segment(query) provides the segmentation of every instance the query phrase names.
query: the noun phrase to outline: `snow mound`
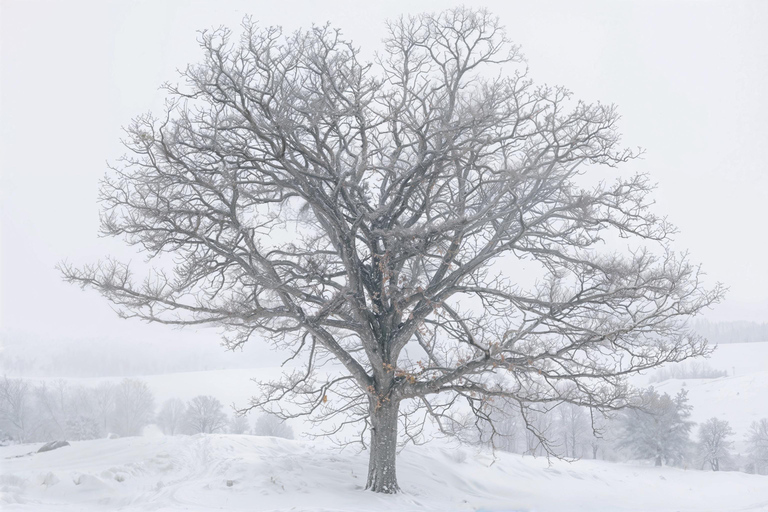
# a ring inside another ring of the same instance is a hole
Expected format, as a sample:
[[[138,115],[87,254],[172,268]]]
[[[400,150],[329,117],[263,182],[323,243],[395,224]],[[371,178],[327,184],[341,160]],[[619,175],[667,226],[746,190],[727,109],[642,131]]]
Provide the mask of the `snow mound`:
[[[76,511],[116,510],[135,511],[217,510],[250,511],[296,510],[303,511],[560,511],[624,511],[755,512],[768,510],[768,477],[725,472],[717,473],[589,461],[570,463],[522,456],[441,445],[404,449],[397,468],[403,493],[393,496],[378,495],[364,491],[368,453],[340,452],[304,442],[272,438],[230,435],[198,435],[171,437],[141,437],[74,442],[68,449],[16,457],[20,447],[0,447],[0,506],[3,510]]]

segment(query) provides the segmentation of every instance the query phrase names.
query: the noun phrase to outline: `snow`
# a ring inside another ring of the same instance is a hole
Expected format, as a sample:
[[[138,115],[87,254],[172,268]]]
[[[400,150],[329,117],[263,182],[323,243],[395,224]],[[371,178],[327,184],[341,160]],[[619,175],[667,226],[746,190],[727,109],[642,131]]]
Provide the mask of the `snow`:
[[[340,452],[302,441],[290,441],[276,438],[230,435],[162,436],[156,434],[142,437],[82,441],[51,452],[21,455],[36,449],[37,445],[0,447],[0,505],[3,510],[72,511],[122,510],[126,511],[229,510],[267,511],[278,510],[324,511],[538,511],[542,512],[603,511],[755,512],[768,510],[768,477],[731,472],[718,473],[592,461],[567,462],[553,461],[551,467],[545,458],[471,450],[441,443],[405,449],[399,457],[398,472],[403,493],[394,496],[380,495],[364,491],[368,453],[349,450]]]
[[[729,376],[713,379],[674,379],[654,384],[657,390],[673,395],[683,387],[688,390],[689,404],[693,406],[691,420],[699,424],[713,417],[728,421],[736,434],[734,440],[738,449],[743,449],[743,439],[753,421],[768,417],[768,343],[740,343],[734,344],[720,345],[706,362],[713,368],[719,370],[727,370]]]
[[[220,510],[276,511],[422,511],[651,512],[768,512],[768,477],[734,472],[713,472],[588,460],[567,462],[484,450],[438,441],[419,447],[408,447],[399,455],[397,469],[402,493],[395,496],[377,495],[363,490],[367,473],[368,453],[330,448],[327,443],[232,435],[165,436],[154,426],[149,426],[142,437],[71,442],[71,446],[44,453],[34,453],[43,443],[0,447],[0,509],[49,512]],[[768,416],[768,343],[721,345],[707,363],[717,370],[729,370],[729,378],[673,380],[655,384],[658,390],[673,394],[685,384],[693,410],[692,419],[700,423],[713,416],[729,421],[736,433],[737,451],[743,449],[743,436],[752,421]],[[246,370],[218,370],[137,377],[148,383],[159,404],[172,396],[187,400],[197,395],[213,395],[225,404],[245,405],[257,388],[251,379],[274,379],[283,371],[277,367]],[[109,379],[67,379],[74,384],[95,385]]]

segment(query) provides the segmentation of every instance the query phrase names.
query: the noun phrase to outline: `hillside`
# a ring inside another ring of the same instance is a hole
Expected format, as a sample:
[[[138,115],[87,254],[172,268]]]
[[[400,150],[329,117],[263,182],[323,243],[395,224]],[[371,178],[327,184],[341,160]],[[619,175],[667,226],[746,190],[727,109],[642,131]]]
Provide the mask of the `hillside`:
[[[529,511],[550,512],[599,511],[755,512],[768,510],[768,481],[765,477],[729,472],[717,473],[589,461],[565,463],[510,454],[469,450],[443,445],[405,449],[397,466],[403,493],[393,497],[364,492],[367,454],[329,450],[304,442],[250,436],[208,435],[170,437],[152,435],[144,437],[76,442],[56,451],[15,457],[38,447],[29,445],[1,447],[0,504],[5,511],[22,510],[69,512],[114,510],[133,511],[221,510],[246,511],[300,510],[305,511]]]
[[[714,369],[727,371],[729,376],[713,379],[674,379],[654,384],[659,391],[674,394],[684,387],[688,390],[689,402],[693,407],[691,420],[700,423],[714,416],[729,422],[736,433],[737,448],[741,445],[744,435],[752,422],[761,418],[768,418],[768,343],[738,343],[719,346],[706,362]]]

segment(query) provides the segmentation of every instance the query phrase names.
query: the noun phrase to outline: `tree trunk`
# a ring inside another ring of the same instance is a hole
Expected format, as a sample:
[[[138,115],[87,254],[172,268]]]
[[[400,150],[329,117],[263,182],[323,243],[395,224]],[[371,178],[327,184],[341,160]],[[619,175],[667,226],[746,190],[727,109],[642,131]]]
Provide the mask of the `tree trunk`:
[[[375,492],[391,494],[399,491],[396,474],[396,462],[398,415],[399,403],[386,403],[377,407],[376,404],[371,404],[371,439],[368,478],[366,488]]]
[[[661,455],[657,455],[655,461],[655,466],[659,467],[662,466],[662,459]]]

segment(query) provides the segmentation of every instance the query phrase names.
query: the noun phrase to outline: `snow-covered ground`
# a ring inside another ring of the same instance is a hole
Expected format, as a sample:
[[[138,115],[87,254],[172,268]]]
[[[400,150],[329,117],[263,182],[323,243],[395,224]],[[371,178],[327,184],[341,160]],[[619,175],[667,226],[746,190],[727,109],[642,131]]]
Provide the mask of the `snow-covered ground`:
[[[731,472],[710,472],[620,464],[597,461],[562,462],[517,455],[474,450],[440,445],[404,449],[398,464],[399,480],[404,492],[395,496],[378,495],[364,491],[367,453],[339,452],[302,441],[289,441],[275,438],[231,435],[164,436],[150,435],[143,437],[84,441],[50,452],[18,456],[37,448],[34,444],[0,448],[0,509],[9,511],[24,510],[59,512],[118,510],[127,511],[227,510],[240,511],[520,511],[561,512],[578,511],[763,512],[768,510],[768,477]]]
[[[151,425],[142,437],[74,442],[68,447],[42,454],[33,453],[40,444],[0,447],[0,510],[81,511],[119,510],[132,511],[190,510],[403,511],[591,511],[768,512],[768,477],[734,472],[709,472],[587,460],[570,463],[540,458],[465,448],[439,441],[423,447],[406,447],[398,461],[399,479],[404,492],[396,496],[382,496],[363,491],[368,454],[330,449],[326,443],[231,435],[211,435],[164,437]],[[674,393],[684,385],[688,390],[694,421],[701,422],[713,416],[728,420],[736,432],[737,451],[742,451],[743,436],[752,421],[768,416],[768,343],[721,345],[707,363],[713,368],[728,371],[728,378],[672,380],[654,384],[661,391]],[[250,379],[270,379],[280,375],[280,368],[256,368],[141,376],[155,393],[158,404],[172,396],[187,400],[197,395],[213,395],[225,404],[245,405],[257,387]],[[74,384],[97,385],[101,379],[68,379]]]
[[[673,395],[683,387],[688,390],[689,404],[693,406],[691,419],[699,424],[713,417],[728,421],[736,434],[735,439],[737,448],[743,448],[743,437],[752,422],[764,418],[768,418],[768,342],[762,343],[720,344],[706,363],[716,370],[727,370],[729,376],[713,379],[673,379],[653,385],[657,390]]]

